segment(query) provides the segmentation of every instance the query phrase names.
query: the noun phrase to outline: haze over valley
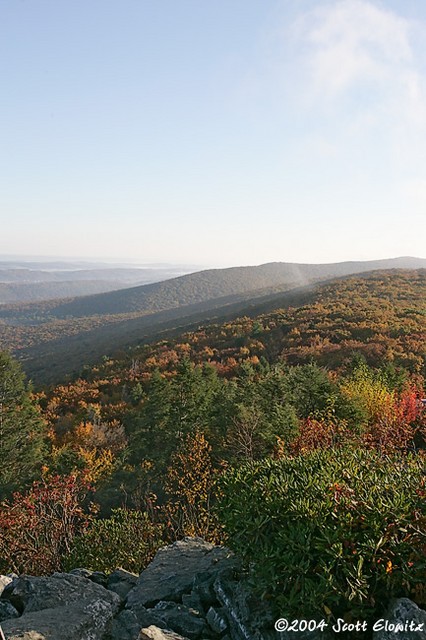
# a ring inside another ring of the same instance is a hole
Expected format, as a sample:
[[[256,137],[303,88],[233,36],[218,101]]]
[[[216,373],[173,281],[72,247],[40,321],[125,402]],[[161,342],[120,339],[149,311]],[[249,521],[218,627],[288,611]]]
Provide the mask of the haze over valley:
[[[153,265],[133,267],[129,265],[117,265],[105,263],[70,261],[45,261],[41,259],[37,261],[13,259],[2,260],[0,255],[0,305],[9,303],[28,302],[65,298],[111,291],[136,285],[146,284],[163,280],[193,271],[195,267],[172,265]]]
[[[173,331],[179,327],[226,316],[231,317],[244,312],[247,306],[257,301],[278,303],[279,295],[289,291],[285,305],[296,299],[299,303],[311,294],[312,287],[320,282],[359,273],[390,269],[426,269],[426,259],[403,257],[386,260],[324,264],[269,263],[265,265],[206,270],[170,278],[174,270],[164,268],[155,270],[122,268],[69,271],[39,271],[24,269],[3,269],[10,279],[21,277],[35,278],[28,286],[35,300],[46,295],[46,283],[37,281],[41,276],[50,279],[48,285],[59,283],[64,292],[63,274],[68,275],[70,283],[77,282],[84,286],[93,281],[92,273],[101,278],[95,283],[103,285],[102,275],[112,272],[120,285],[114,291],[57,299],[55,295],[41,302],[0,305],[0,347],[11,350],[21,359],[24,367],[32,377],[41,381],[47,381],[61,375],[77,374],[83,365],[163,331]],[[157,282],[130,287],[131,279],[157,278]]]

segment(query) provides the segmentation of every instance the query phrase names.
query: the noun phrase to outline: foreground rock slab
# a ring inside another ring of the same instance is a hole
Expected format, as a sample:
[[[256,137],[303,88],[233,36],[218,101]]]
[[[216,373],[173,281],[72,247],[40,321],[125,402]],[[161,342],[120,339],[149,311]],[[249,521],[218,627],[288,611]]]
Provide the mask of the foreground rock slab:
[[[60,573],[47,577],[36,577],[24,576],[14,580],[13,589],[8,595],[10,603],[23,613],[19,618],[10,619],[2,622],[2,628],[7,640],[77,640],[101,640],[109,628],[110,624],[120,605],[120,599],[118,595],[83,577]]]
[[[141,574],[136,585],[129,593],[127,599],[127,607],[131,608],[135,605],[150,607],[161,601],[171,601],[180,602],[183,595],[191,592],[195,576],[202,574],[205,580],[217,577],[218,573],[232,569],[235,565],[235,558],[228,549],[212,545],[199,538],[186,538],[159,550],[151,563]]]
[[[76,569],[69,573],[56,573],[49,577],[7,576],[0,577],[0,622],[7,640],[337,640],[337,635],[328,630],[311,632],[275,631],[273,613],[254,594],[246,572],[241,569],[235,556],[226,548],[214,546],[198,538],[186,538],[160,550],[151,563],[139,577],[119,568],[109,576],[83,568]],[[383,628],[373,633],[372,640],[426,640],[426,612],[405,597],[393,602],[383,617]]]

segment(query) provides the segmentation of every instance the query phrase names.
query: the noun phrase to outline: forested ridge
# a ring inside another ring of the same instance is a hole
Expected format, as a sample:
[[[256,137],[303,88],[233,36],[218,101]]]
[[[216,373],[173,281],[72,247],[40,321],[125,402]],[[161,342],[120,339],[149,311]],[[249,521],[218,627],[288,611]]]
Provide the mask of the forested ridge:
[[[74,365],[67,370],[74,373],[84,364],[96,361],[104,353],[111,353],[111,347],[126,347],[137,342],[143,334],[152,339],[156,332],[173,329],[211,320],[242,314],[245,306],[270,299],[274,309],[277,295],[282,294],[284,307],[288,304],[284,298],[287,292],[290,297],[300,291],[300,300],[294,304],[303,304],[304,297],[318,282],[381,268],[424,267],[424,261],[413,258],[361,262],[351,262],[319,265],[283,263],[273,263],[257,266],[207,270],[169,279],[152,284],[127,288],[103,294],[81,296],[74,298],[0,305],[0,348],[9,349],[19,357],[30,376],[42,382],[53,382],[56,374],[68,372],[62,365],[64,357]],[[34,284],[32,296],[42,296],[49,283]],[[51,369],[55,373],[49,377],[48,373]],[[123,279],[128,270],[123,269]]]
[[[5,395],[3,445],[10,459],[26,461],[2,482],[0,549],[4,570],[45,572],[78,564],[109,571],[118,563],[136,571],[149,559],[159,543],[186,535],[197,535],[235,547],[254,573],[260,596],[273,603],[279,615],[295,615],[299,611],[320,616],[372,616],[393,596],[407,595],[420,604],[425,604],[425,472],[426,421],[424,409],[426,365],[426,270],[380,272],[321,284],[302,305],[271,309],[269,300],[261,312],[198,327],[177,336],[129,348],[83,368],[73,381],[33,390],[26,388],[17,364],[4,354],[0,376],[5,390],[18,380],[19,396]],[[25,425],[27,438],[13,440],[16,421]],[[66,540],[62,540],[57,518],[71,522]],[[33,527],[31,540],[15,536],[24,525]],[[135,536],[135,522],[141,534]]]

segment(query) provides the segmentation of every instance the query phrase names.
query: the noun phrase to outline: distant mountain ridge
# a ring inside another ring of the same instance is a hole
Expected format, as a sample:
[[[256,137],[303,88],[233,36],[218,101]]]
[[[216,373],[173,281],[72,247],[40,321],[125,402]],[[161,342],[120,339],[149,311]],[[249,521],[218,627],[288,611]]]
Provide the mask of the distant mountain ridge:
[[[151,284],[128,288],[106,293],[87,296],[59,303],[51,311],[52,317],[61,318],[142,312],[151,313],[232,295],[246,293],[250,291],[261,291],[271,287],[282,286],[284,290],[306,285],[326,279],[370,271],[403,268],[409,269],[426,268],[426,259],[406,257],[361,262],[349,262],[322,264],[286,263],[277,262],[254,266],[234,267],[223,269],[213,269],[201,271]]]
[[[12,351],[20,358],[26,371],[32,376],[41,380],[54,380],[67,373],[77,372],[84,364],[95,361],[102,355],[138,342],[161,332],[167,333],[186,326],[221,318],[251,313],[254,307],[277,308],[281,305],[305,304],[313,294],[317,286],[335,279],[357,276],[368,278],[372,273],[409,269],[426,270],[426,259],[398,258],[378,261],[320,264],[270,263],[256,267],[237,267],[226,269],[210,269],[151,284],[100,294],[62,300],[0,306],[0,348]]]
[[[90,269],[76,268],[70,262],[69,269],[63,269],[49,268],[45,265],[41,268],[34,268],[30,266],[22,266],[12,263],[0,262],[0,305],[7,304],[44,301],[57,299],[72,298],[117,290],[124,288],[156,282],[189,273],[191,269],[185,269],[180,267],[148,268],[107,267],[99,266]]]
[[[21,267],[8,267],[0,263],[0,282],[9,283],[29,283],[77,281],[112,281],[132,283],[154,282],[157,277],[166,278],[182,275],[186,272],[179,268],[158,269],[152,268],[116,268],[112,267],[106,268],[80,269],[36,269]]]

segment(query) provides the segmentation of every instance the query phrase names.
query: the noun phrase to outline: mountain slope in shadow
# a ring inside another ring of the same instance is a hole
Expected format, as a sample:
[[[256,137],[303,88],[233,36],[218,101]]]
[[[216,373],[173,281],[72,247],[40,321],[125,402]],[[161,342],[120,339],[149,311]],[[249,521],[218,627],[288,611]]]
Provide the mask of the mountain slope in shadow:
[[[408,257],[360,262],[348,262],[324,264],[270,263],[265,265],[206,270],[151,284],[133,287],[111,292],[58,301],[49,305],[48,315],[51,319],[76,318],[130,313],[147,314],[194,304],[229,296],[264,290],[273,287],[280,287],[284,290],[331,278],[376,270],[399,268],[417,269],[426,267],[426,260]],[[31,305],[31,315],[44,314],[46,310],[42,303]],[[0,318],[10,316],[9,309],[0,309]]]

